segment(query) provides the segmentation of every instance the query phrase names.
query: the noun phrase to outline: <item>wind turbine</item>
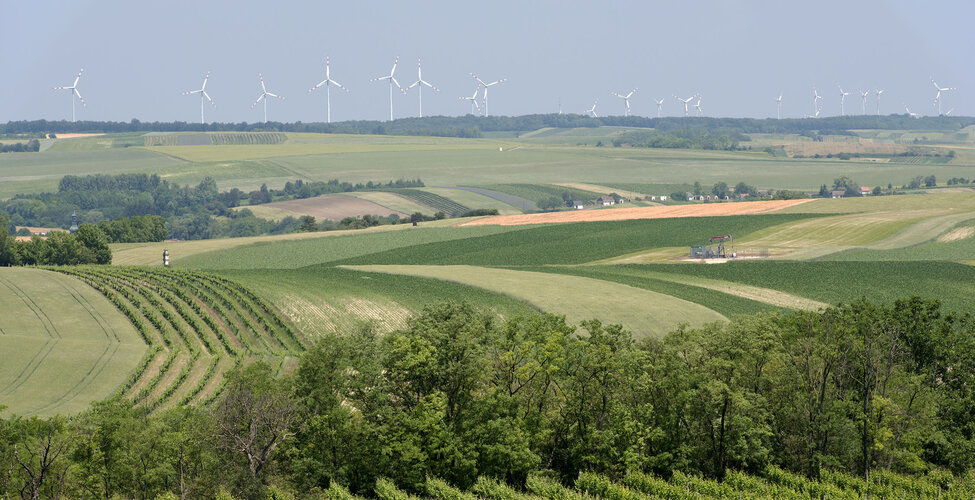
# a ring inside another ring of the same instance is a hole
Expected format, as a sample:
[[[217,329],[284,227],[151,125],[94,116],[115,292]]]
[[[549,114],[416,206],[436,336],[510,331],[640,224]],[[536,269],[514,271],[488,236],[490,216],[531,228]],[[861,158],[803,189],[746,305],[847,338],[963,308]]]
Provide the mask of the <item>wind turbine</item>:
[[[862,101],[862,114],[866,116],[866,106],[867,98],[869,94],[869,90],[865,91],[862,91],[858,93],[860,94]]]
[[[625,95],[619,94],[621,93],[611,92],[611,95],[613,95],[624,100],[625,104],[625,111],[624,116],[629,116],[630,112],[630,107],[629,98],[639,89],[634,88],[631,92]]]
[[[204,79],[201,89],[189,91],[184,92],[183,95],[200,94],[201,98],[201,124],[205,124],[204,117],[204,108],[205,100],[209,100],[212,105],[216,107],[215,103],[205,91],[205,87],[209,77],[210,72],[207,72]]]
[[[660,98],[659,100],[655,99],[654,102],[656,103],[657,107],[657,117],[660,118],[661,116],[662,106],[665,100],[664,98]]]
[[[814,87],[814,115],[811,117],[818,118],[820,111],[819,100],[824,98],[818,94],[816,87]]]
[[[592,107],[584,111],[588,114],[595,118],[599,118],[595,111],[596,107],[598,103],[598,99],[596,99]]]
[[[882,89],[876,89],[875,92],[877,103],[876,113],[878,117],[880,114],[880,96],[886,91]]]
[[[470,73],[470,75],[478,84],[484,88],[482,99],[484,106],[484,117],[488,116],[488,103],[487,98],[488,92],[488,88],[495,85],[505,82],[508,79],[504,78],[490,83],[485,83],[478,77],[474,73]]]
[[[71,86],[61,86],[52,88],[55,90],[67,90],[71,92],[72,102],[72,122],[75,122],[75,97],[77,97],[85,107],[86,104],[77,87],[83,72],[83,67],[79,72],[74,82]]]
[[[841,97],[840,101],[841,109],[841,116],[845,116],[845,108],[844,110],[845,97],[851,94],[850,92],[846,92],[838,85],[839,92]]]
[[[783,95],[781,91],[780,94],[776,100],[777,106],[777,119],[781,119],[781,110]]]
[[[938,112],[939,116],[942,115],[941,106],[941,101],[942,103],[941,96],[942,92],[944,92],[956,90],[956,88],[947,87],[945,88],[940,87],[934,80],[931,76],[931,81],[934,86],[937,90],[936,96],[934,100],[938,108]]]
[[[406,92],[400,85],[394,76],[395,70],[398,64],[399,57],[397,55],[389,75],[375,78],[370,81],[374,82],[377,81],[388,80],[389,84],[390,113],[390,121],[393,121],[393,85],[395,85],[404,95]]]
[[[262,89],[262,92],[255,102],[252,105],[252,109],[259,103],[263,100],[264,102],[264,123],[267,123],[267,105],[268,97],[272,97],[284,100],[284,97],[271,93],[266,90],[266,86],[262,76],[259,72],[259,77]]]
[[[913,118],[917,119],[918,118],[918,114],[910,111],[910,110],[906,104],[904,104],[905,109],[908,115]]]
[[[419,100],[419,117],[422,118],[422,86],[424,85],[434,90],[435,91],[439,92],[439,89],[427,82],[422,79],[421,67],[420,63],[420,59],[418,56],[418,80],[407,87],[407,91],[413,88],[419,86],[418,90]]]
[[[480,90],[479,84],[475,89],[474,93],[471,97],[461,96],[460,99],[462,100],[466,100],[470,101],[472,106],[471,110],[471,114],[475,114],[475,107],[479,113],[480,108],[477,102],[477,95]]]
[[[684,117],[688,116],[688,104],[697,96],[695,95],[691,95],[693,96],[687,98],[686,100],[681,98],[674,94],[674,98],[683,103],[684,109]]]
[[[702,97],[699,93],[697,96],[697,102],[691,106],[697,109],[697,116],[703,116],[703,111],[701,107],[701,103]]]
[[[336,81],[332,80],[330,77],[330,61],[327,55],[325,63],[325,79],[314,86],[307,92],[311,92],[323,86],[326,86],[327,104],[327,123],[330,123],[330,87],[334,85],[343,90],[349,93],[349,90]]]

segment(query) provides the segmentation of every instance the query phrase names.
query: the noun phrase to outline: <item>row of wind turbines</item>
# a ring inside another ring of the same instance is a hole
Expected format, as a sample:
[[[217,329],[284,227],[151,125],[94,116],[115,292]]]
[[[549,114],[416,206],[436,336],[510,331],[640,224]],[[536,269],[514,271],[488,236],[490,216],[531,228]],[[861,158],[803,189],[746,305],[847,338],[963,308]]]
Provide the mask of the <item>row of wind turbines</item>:
[[[845,91],[842,86],[837,85],[839,91],[840,115],[845,117],[845,97],[852,95],[859,95],[861,99],[861,111],[862,115],[867,115],[867,101],[871,90],[852,92]],[[932,105],[937,108],[938,116],[948,116],[953,112],[953,107],[946,112],[942,112],[942,95],[947,92],[958,90],[953,87],[941,87],[931,76],[930,81],[936,90],[936,94],[933,100]],[[804,116],[807,118],[818,118],[823,108],[819,102],[825,98],[818,94],[816,87],[813,87],[813,114]],[[882,89],[875,89],[873,92],[876,97],[876,115],[880,115],[881,96],[886,91]],[[777,106],[777,117],[781,119],[781,108],[783,97],[781,92],[779,96],[776,100]],[[913,118],[918,118],[919,114],[911,111],[905,102],[904,106],[906,113]]]
[[[395,73],[399,60],[398,55],[388,75],[381,76],[370,80],[372,82],[387,81],[389,86],[390,121],[394,120],[393,97],[393,89],[394,85],[403,95],[413,88],[417,88],[419,103],[419,114],[422,118],[422,87],[426,86],[434,91],[440,92],[437,87],[423,79],[420,58],[417,59],[418,79],[404,89],[395,78]],[[487,97],[489,88],[507,81],[507,79],[501,79],[489,83],[484,81],[475,74],[469,73],[476,85],[474,93],[471,97],[461,96],[460,99],[470,101],[472,105],[472,113],[475,108],[479,111],[483,108],[484,117],[488,115],[488,104]],[[326,119],[329,124],[331,120],[330,107],[332,85],[349,93],[349,89],[331,77],[330,66],[330,57],[325,58],[325,78],[307,91],[310,93],[325,86],[326,96]],[[205,111],[207,101],[215,108],[216,103],[205,90],[211,72],[207,72],[200,88],[186,91],[181,95],[192,95],[199,94],[201,103],[201,124],[205,123]],[[72,85],[54,87],[53,90],[67,90],[71,92],[72,102],[72,123],[76,120],[75,103],[76,99],[81,102],[83,106],[87,105],[78,88],[79,82],[84,71],[82,67]],[[261,92],[251,107],[252,109],[263,102],[264,112],[264,122],[267,123],[267,104],[271,97],[284,101],[285,97],[268,91],[263,75],[259,73]],[[478,92],[483,92],[480,105],[477,101]]]
[[[404,95],[413,88],[417,88],[419,104],[419,115],[422,119],[422,87],[425,86],[434,91],[439,92],[437,87],[423,79],[420,58],[417,59],[417,80],[405,88],[400,85],[394,76],[400,59],[397,55],[388,75],[379,76],[369,81],[374,82],[387,81],[389,88],[390,120],[394,120],[393,97],[394,86]],[[471,96],[460,96],[459,99],[469,101],[471,105],[471,114],[482,112],[484,116],[488,116],[488,91],[490,87],[504,83],[507,78],[486,82],[473,73],[468,73],[474,79],[475,89]],[[326,94],[326,121],[331,123],[331,87],[334,86],[349,93],[349,89],[332,78],[330,70],[330,57],[325,58],[325,78],[307,91],[310,93],[324,86]],[[689,116],[691,108],[696,109],[697,116],[703,116],[702,95],[698,93],[685,98],[674,95],[674,99],[683,106],[684,116]],[[183,95],[200,95],[201,103],[201,123],[205,123],[205,110],[207,101],[216,108],[216,103],[205,90],[210,75],[208,71],[200,88],[183,92]],[[84,71],[82,68],[70,86],[57,86],[53,90],[70,91],[72,100],[72,122],[76,119],[75,99],[87,106],[79,90],[78,85]],[[262,74],[259,73],[261,92],[250,108],[263,103],[264,122],[267,123],[267,103],[272,98],[284,100],[283,96],[268,91]],[[939,117],[952,114],[953,108],[946,112],[942,112],[942,97],[944,93],[957,90],[953,87],[941,87],[931,76],[930,80],[937,92],[933,100],[933,106],[937,107]],[[622,100],[625,106],[624,116],[629,116],[631,112],[630,100],[639,89],[634,87],[629,93],[610,92],[611,95]],[[818,118],[822,111],[821,101],[825,99],[813,86],[813,113],[805,115],[806,118]],[[842,86],[836,85],[839,91],[840,115],[845,116],[845,98],[855,93],[845,91]],[[861,99],[861,113],[867,115],[867,102],[871,90],[855,92]],[[876,88],[873,92],[876,97],[876,115],[880,115],[881,96],[886,90]],[[776,100],[776,117],[780,120],[784,94],[780,92]],[[584,114],[597,118],[598,97],[590,108],[583,110]],[[657,118],[661,117],[665,98],[653,99],[657,107]],[[904,104],[906,113],[916,119],[919,115]],[[478,93],[482,94],[478,104]]]

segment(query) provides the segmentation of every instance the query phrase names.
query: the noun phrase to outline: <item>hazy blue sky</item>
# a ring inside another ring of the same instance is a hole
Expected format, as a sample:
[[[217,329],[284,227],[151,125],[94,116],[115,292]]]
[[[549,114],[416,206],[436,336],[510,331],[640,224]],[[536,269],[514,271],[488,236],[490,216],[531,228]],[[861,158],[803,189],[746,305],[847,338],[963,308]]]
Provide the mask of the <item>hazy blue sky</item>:
[[[458,98],[474,91],[470,71],[486,80],[509,79],[489,91],[490,114],[515,115],[558,111],[581,112],[599,98],[597,114],[622,114],[623,102],[608,93],[640,87],[630,102],[635,115],[655,115],[654,98],[666,97],[664,115],[684,113],[673,95],[703,94],[703,110],[710,116],[775,116],[775,98],[783,91],[783,116],[801,117],[812,112],[812,86],[824,96],[823,115],[839,115],[839,84],[850,90],[884,88],[882,111],[904,113],[904,103],[920,114],[934,114],[932,77],[959,90],[945,95],[944,110],[954,108],[953,114],[975,115],[975,2],[965,0],[933,2],[864,0],[795,2],[714,0],[670,2],[492,1],[301,2],[283,1],[109,1],[4,2],[0,24],[3,76],[0,80],[0,121],[28,119],[71,119],[68,92],[55,92],[51,87],[71,84],[80,67],[86,69],[79,88],[89,105],[78,110],[78,120],[199,121],[199,99],[180,93],[198,88],[207,70],[213,73],[206,88],[219,107],[207,109],[207,121],[233,122],[262,120],[262,110],[250,107],[260,92],[258,73],[263,73],[269,90],[287,97],[269,104],[269,119],[281,121],[325,121],[325,92],[307,90],[324,77],[324,56],[332,56],[332,76],[352,92],[332,92],[332,120],[388,118],[388,86],[368,80],[387,73],[396,54],[402,58],[395,76],[404,86],[416,80],[416,57],[422,57],[424,79],[439,87],[441,92],[423,91],[424,115],[460,115],[469,112],[469,103]],[[396,116],[417,116],[417,95],[394,95]],[[861,112],[860,97],[851,95],[846,100],[847,114]],[[875,97],[871,91],[867,112],[875,111]]]

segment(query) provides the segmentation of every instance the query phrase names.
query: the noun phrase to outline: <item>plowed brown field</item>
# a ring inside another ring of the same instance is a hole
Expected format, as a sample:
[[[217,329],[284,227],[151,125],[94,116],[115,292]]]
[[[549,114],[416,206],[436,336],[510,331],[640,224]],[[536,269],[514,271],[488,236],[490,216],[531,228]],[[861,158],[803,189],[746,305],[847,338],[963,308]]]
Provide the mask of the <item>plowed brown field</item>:
[[[810,201],[808,198],[799,200],[785,200],[715,203],[684,205],[587,210],[487,217],[468,222],[461,225],[517,225],[622,220],[664,218],[722,216],[759,214],[772,212]]]

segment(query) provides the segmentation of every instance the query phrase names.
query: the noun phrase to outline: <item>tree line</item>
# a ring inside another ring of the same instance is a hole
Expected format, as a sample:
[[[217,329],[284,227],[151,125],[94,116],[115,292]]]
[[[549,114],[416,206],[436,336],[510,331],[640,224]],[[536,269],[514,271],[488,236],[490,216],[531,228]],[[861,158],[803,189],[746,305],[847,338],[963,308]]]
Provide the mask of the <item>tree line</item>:
[[[959,130],[975,123],[975,117],[947,116],[913,118],[906,114],[894,114],[882,116],[858,115],[800,119],[687,117],[660,117],[624,116],[592,117],[584,115],[551,113],[514,116],[442,116],[401,118],[388,122],[360,120],[329,123],[315,122],[224,123],[144,122],[134,119],[129,122],[69,121],[12,121],[0,125],[0,134],[93,133],[174,132],[266,131],[321,133],[412,135],[463,137],[480,137],[482,132],[518,132],[536,130],[544,127],[567,128],[610,126],[653,128],[663,131],[689,128],[711,130],[733,130],[739,133],[789,133],[830,135],[849,134],[851,130],[903,130],[920,129],[938,131]]]
[[[0,266],[110,264],[112,259],[112,254],[108,245],[109,241],[104,232],[95,225],[82,224],[74,234],[64,231],[51,231],[46,238],[35,236],[28,241],[18,241],[13,237],[6,234],[0,235]],[[9,219],[7,215],[0,213],[0,227],[7,227]]]
[[[31,139],[25,143],[21,142],[5,144],[0,144],[0,153],[17,152],[38,152],[40,148],[40,142],[36,139]]]
[[[282,189],[271,189],[265,184],[259,189],[247,193],[235,188],[219,192],[214,179],[207,177],[196,186],[174,184],[162,179],[156,174],[100,174],[81,176],[68,175],[62,178],[55,193],[21,194],[0,202],[0,212],[9,214],[11,224],[17,226],[67,227],[76,212],[81,222],[99,225],[112,242],[159,241],[167,237],[185,240],[290,233],[299,229],[301,221],[294,217],[286,217],[280,221],[272,221],[256,217],[250,210],[236,208],[246,204],[255,205],[284,200],[306,198],[331,193],[384,189],[419,187],[424,185],[421,179],[399,179],[394,181],[357,183],[341,182],[336,179],[323,182],[288,181]],[[350,225],[335,221],[328,228],[343,228]]]
[[[427,307],[402,329],[382,336],[365,326],[319,339],[292,374],[276,380],[270,367],[259,362],[236,371],[211,408],[176,408],[152,414],[120,398],[98,403],[82,415],[44,419],[8,416],[0,425],[0,496],[38,490],[40,496],[155,497],[162,494],[210,498],[223,491],[245,498],[262,498],[269,489],[312,497],[336,483],[367,496],[381,476],[417,494],[430,476],[467,490],[479,476],[489,476],[520,488],[532,471],[544,470],[570,484],[584,471],[619,478],[634,470],[667,478],[676,471],[722,479],[729,470],[761,474],[769,465],[815,478],[827,470],[851,472],[867,479],[878,469],[917,475],[933,468],[963,473],[975,467],[975,324],[970,317],[944,313],[938,301],[914,297],[883,306],[863,300],[814,312],[749,316],[696,328],[681,326],[660,339],[636,339],[620,326],[585,320],[578,329],[554,314],[519,316],[502,321],[467,304],[446,303]]]

